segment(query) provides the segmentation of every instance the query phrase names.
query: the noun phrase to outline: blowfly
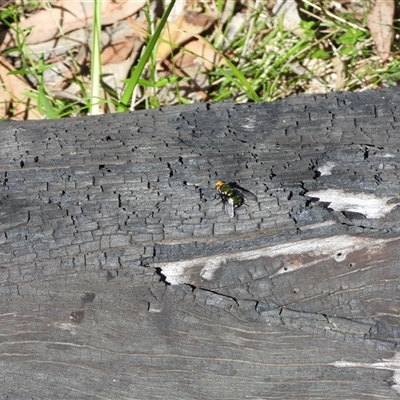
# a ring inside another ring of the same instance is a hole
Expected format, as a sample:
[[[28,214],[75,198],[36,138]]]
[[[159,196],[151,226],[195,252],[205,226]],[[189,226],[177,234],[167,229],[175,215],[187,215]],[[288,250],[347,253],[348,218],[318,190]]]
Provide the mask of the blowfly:
[[[226,214],[230,217],[234,217],[235,213],[235,209],[240,207],[244,202],[246,197],[252,200],[257,201],[257,196],[253,193],[243,188],[234,182],[216,181],[215,189],[219,195],[223,204],[223,208]]]

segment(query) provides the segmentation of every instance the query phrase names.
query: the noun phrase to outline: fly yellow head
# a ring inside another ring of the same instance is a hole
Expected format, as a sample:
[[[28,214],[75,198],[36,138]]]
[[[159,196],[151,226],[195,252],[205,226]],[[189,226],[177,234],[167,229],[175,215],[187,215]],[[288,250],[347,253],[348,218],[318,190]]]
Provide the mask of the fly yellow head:
[[[226,185],[226,182],[224,181],[217,181],[215,185],[215,189],[218,193],[219,192],[222,186]]]

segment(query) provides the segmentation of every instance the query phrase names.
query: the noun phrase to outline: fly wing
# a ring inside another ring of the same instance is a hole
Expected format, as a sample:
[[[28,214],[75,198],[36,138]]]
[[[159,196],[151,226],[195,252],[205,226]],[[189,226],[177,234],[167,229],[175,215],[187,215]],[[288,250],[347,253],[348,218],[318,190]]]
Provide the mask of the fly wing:
[[[243,195],[252,200],[257,201],[258,199],[256,195],[252,192],[243,188],[235,182],[230,182],[229,185],[234,188],[241,192]]]
[[[234,207],[234,205],[230,202],[226,200],[223,199],[223,208],[225,213],[231,218],[233,218],[235,214]]]

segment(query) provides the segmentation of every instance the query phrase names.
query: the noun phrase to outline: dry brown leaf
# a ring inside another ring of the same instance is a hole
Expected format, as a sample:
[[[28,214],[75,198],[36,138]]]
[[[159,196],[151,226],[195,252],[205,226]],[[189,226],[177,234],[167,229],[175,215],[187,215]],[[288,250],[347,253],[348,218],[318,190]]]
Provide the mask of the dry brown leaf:
[[[125,39],[121,39],[114,41],[108,46],[104,50],[101,54],[101,64],[103,65],[116,62],[122,61],[128,58],[132,51],[134,46],[132,40]]]
[[[147,36],[148,36],[148,32],[146,29],[146,28],[145,24],[140,21],[137,20],[130,17],[129,18],[128,16],[127,21],[129,25],[136,35],[137,35],[144,41]]]
[[[101,61],[102,65],[109,63],[114,63],[126,60],[133,51],[137,51],[143,44],[143,39],[141,34],[137,33],[137,29],[133,27],[129,21],[123,21],[113,25],[107,32],[108,33],[102,32],[106,39],[101,43],[105,42],[107,44],[102,51],[101,56]],[[144,23],[141,25],[144,30]],[[139,24],[137,21],[137,27]]]
[[[32,44],[50,40],[50,39],[60,36],[59,25],[61,25],[64,34],[80,28],[87,27],[91,25],[93,14],[93,1],[71,1],[67,0],[56,2],[52,4],[52,8],[47,10],[42,10],[20,23],[20,28],[24,29],[29,27],[33,27],[28,39],[27,44]],[[127,0],[115,2],[108,0],[102,0],[102,25],[110,25],[118,21],[123,20],[137,12],[146,4],[146,0],[137,0],[133,1]]]
[[[190,81],[187,82],[183,81],[179,83],[180,89],[186,91],[186,94],[192,98],[196,98],[203,101],[210,101],[209,97],[205,91],[202,88],[209,86],[209,80],[205,71],[213,69],[214,65],[221,62],[221,58],[215,50],[211,46],[204,42],[197,40],[193,40],[184,46],[184,49],[174,57],[174,62],[170,64],[170,68],[174,73],[176,75],[190,77]]]
[[[380,55],[383,62],[385,62],[389,59],[391,45],[394,35],[393,22],[395,7],[394,0],[377,0],[370,11],[367,17],[367,25],[369,29],[376,46],[377,50]]]
[[[41,115],[34,111],[38,109],[35,100],[28,98],[24,93],[30,91],[29,85],[18,75],[10,75],[9,72],[16,69],[4,58],[0,56],[0,80],[1,84],[0,95],[1,100],[0,103],[0,112],[2,117],[6,116],[9,110],[9,107],[12,103],[13,110],[11,119],[14,120],[39,119]]]
[[[174,64],[180,68],[184,69],[191,68],[193,69],[198,68],[198,64],[203,64],[206,70],[213,70],[215,64],[217,64],[221,57],[219,57],[218,53],[210,46],[206,43],[198,40],[195,40],[188,43],[184,48],[187,51],[181,51],[175,58]]]
[[[200,34],[206,30],[215,22],[215,18],[212,16],[191,11],[188,11],[181,14],[176,20],[171,23],[168,23],[161,36],[162,42],[161,40],[157,50],[157,59],[161,62],[175,49],[174,45],[179,46],[193,38],[195,34]]]
[[[130,18],[115,25],[119,25],[115,29],[112,27],[106,31],[110,34],[109,43],[104,49],[101,54],[103,80],[105,84],[114,89],[118,94],[122,93],[124,87],[123,80],[127,78],[134,62],[138,57],[147,33],[145,20],[139,21]]]
[[[221,63],[221,59],[214,49],[210,45],[203,41],[197,40],[192,40],[184,46],[184,48],[179,53],[175,55],[173,63],[168,60],[170,59],[165,59],[163,65],[167,67],[175,75],[181,77],[189,78],[189,80],[183,80],[179,82],[179,88],[182,96],[186,96],[197,101],[210,101],[208,94],[202,89],[209,86],[209,79],[207,74],[205,73],[207,69],[212,69],[216,63]]]

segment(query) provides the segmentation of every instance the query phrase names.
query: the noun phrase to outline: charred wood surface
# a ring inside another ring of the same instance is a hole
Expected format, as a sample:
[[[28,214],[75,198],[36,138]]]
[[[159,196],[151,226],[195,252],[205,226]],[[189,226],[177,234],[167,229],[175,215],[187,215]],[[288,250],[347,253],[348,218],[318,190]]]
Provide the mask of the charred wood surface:
[[[1,124],[0,185],[0,399],[321,399],[396,399],[400,392],[400,354],[398,350],[400,331],[400,212],[399,201],[400,89],[296,97],[269,104],[202,104],[126,114],[52,121]],[[214,190],[216,180],[234,181],[257,195],[257,201],[247,200],[232,219],[224,213]]]

